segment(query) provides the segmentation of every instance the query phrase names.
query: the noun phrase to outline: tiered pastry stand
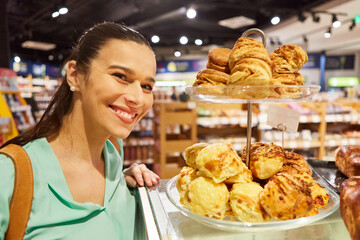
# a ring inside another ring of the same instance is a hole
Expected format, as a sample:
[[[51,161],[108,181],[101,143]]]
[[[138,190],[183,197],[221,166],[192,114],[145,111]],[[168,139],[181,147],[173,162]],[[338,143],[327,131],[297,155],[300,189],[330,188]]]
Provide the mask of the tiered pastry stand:
[[[292,102],[309,100],[310,98],[320,90],[320,86],[308,85],[297,86],[287,85],[253,85],[251,86],[204,86],[190,87],[186,88],[186,92],[196,100],[205,102],[228,103],[247,103],[248,108],[247,117],[247,123],[246,160],[246,164],[249,168],[250,160],[250,153],[249,155],[251,145],[252,123],[252,104],[254,103],[269,102],[267,103],[273,102],[277,103],[282,102]],[[253,28],[246,31],[242,35],[242,37],[246,37],[251,34],[258,34],[261,38],[265,47],[266,45],[266,37],[263,31],[257,28]],[[280,95],[268,94],[279,90],[287,92],[297,92],[291,97],[281,97]],[[286,129],[286,125],[282,125],[277,128],[284,132]],[[284,145],[284,139],[282,141]]]

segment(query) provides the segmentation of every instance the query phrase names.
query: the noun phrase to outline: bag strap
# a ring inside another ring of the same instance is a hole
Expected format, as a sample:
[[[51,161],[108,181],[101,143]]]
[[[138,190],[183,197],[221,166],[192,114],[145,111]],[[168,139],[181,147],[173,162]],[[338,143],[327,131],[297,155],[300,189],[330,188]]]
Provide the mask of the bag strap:
[[[25,150],[21,147],[14,144],[10,144],[1,149],[0,148],[0,153],[4,154],[11,158],[14,164],[15,170],[15,178],[14,189],[10,205],[10,212],[9,223],[7,231],[5,235],[5,240],[16,240],[23,239],[27,226],[30,214],[32,204],[34,183],[32,167],[31,162]]]

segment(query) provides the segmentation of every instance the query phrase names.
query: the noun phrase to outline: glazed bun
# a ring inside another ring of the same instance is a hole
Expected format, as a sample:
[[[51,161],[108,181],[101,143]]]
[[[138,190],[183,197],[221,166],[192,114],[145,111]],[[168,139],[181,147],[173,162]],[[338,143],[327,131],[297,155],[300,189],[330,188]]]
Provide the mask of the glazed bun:
[[[208,69],[212,69],[227,73],[228,75],[230,72],[230,70],[228,65],[231,49],[227,48],[212,48],[214,49],[210,49],[208,55],[208,61],[206,66]]]
[[[272,64],[269,54],[268,53],[268,52],[262,43],[252,38],[244,37],[240,37],[236,42],[234,46],[231,51],[229,58],[229,67],[231,71],[239,61],[245,58],[255,58],[260,59],[266,62],[271,68]]]
[[[198,72],[198,73],[196,77],[195,84],[194,82],[193,86],[208,86],[225,85],[227,82],[229,78],[229,75],[223,72],[212,69],[205,69]]]
[[[270,55],[270,57],[274,65],[273,68],[274,68],[274,72],[279,73],[294,73],[299,71],[304,65],[307,62],[308,58],[307,54],[300,46],[292,44],[287,44],[289,45],[284,45],[274,50]]]

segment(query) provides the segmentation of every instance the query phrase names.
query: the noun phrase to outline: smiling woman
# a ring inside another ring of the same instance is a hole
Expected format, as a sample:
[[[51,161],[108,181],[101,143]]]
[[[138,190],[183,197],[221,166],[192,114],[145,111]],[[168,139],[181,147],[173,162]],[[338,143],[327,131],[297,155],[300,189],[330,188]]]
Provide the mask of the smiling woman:
[[[34,195],[30,217],[24,239],[133,239],[139,237],[139,227],[136,221],[136,203],[127,186],[133,187],[146,185],[151,186],[158,183],[159,177],[143,165],[134,164],[122,171],[123,156],[122,151],[122,139],[128,136],[136,124],[150,109],[153,103],[152,89],[155,83],[156,63],[154,53],[145,38],[137,32],[123,25],[114,23],[101,23],[87,30],[78,42],[66,63],[66,78],[57,91],[39,123],[32,129],[5,143],[2,147],[11,143],[22,146],[29,156],[33,167],[34,183]],[[0,223],[0,239],[4,238],[9,222],[9,207],[14,187],[14,167],[11,160],[4,155],[0,155]],[[120,145],[120,154],[108,138],[115,138],[115,145]]]

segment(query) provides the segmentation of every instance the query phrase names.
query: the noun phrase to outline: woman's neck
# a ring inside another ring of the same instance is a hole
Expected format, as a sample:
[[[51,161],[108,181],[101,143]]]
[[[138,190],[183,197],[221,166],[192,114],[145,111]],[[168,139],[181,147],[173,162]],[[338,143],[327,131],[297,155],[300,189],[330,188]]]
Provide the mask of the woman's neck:
[[[68,159],[74,162],[80,161],[84,163],[87,162],[96,166],[103,160],[102,151],[108,136],[100,136],[96,130],[92,129],[86,128],[84,123],[79,117],[72,114],[65,116],[63,123],[59,133],[56,137],[49,142],[54,151],[58,158],[64,159]],[[73,124],[75,123],[81,123],[79,124]]]

